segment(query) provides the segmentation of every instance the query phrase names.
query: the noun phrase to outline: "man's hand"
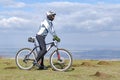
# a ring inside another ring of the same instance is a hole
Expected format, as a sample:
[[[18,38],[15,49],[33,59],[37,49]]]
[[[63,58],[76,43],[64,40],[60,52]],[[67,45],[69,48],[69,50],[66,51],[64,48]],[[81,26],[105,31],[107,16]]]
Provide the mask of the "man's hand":
[[[54,36],[53,40],[57,40],[55,41],[60,42],[60,38],[58,36]]]

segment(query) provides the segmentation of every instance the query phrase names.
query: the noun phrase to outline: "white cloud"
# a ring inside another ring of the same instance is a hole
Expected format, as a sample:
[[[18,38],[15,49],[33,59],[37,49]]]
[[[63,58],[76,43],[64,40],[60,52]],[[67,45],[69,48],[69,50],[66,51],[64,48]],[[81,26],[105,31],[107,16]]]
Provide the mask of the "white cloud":
[[[0,27],[8,28],[17,27],[23,27],[24,25],[28,25],[29,21],[29,20],[17,17],[12,17],[8,18],[4,18],[0,19]]]
[[[80,5],[75,5],[71,7],[70,7],[67,9],[66,8],[61,10],[62,12],[62,10],[66,12],[65,16],[64,14],[61,14],[59,22],[61,22],[63,23],[59,26],[69,27],[67,26],[72,26],[74,31],[74,28],[76,28],[80,30],[82,29],[86,31],[102,31],[107,30],[105,31],[114,30],[120,30],[120,23],[119,23],[120,21],[119,16],[120,18],[120,14],[116,14],[119,13],[120,9],[120,5],[118,4],[119,5],[113,4],[106,4],[102,5],[104,4],[99,5],[101,4],[97,5],[98,4],[94,5],[88,5],[90,4],[86,5],[88,4],[83,5],[79,4]],[[71,9],[70,11],[67,10]],[[68,16],[67,14],[68,12]],[[64,17],[64,21],[63,19]]]
[[[23,12],[21,8],[21,10],[15,9],[15,11],[11,11],[9,12],[4,10],[3,12],[0,12],[1,16],[5,16],[10,17],[6,19],[6,17],[4,20],[4,17],[1,17],[0,22],[5,24],[4,25],[5,26],[9,26],[16,27],[16,24],[17,24],[20,23],[19,25],[22,26],[25,22],[25,26],[26,25],[31,27],[35,25],[36,26],[40,24],[40,20],[41,20],[44,18],[45,14],[46,11],[51,10],[55,11],[57,14],[55,20],[55,25],[57,30],[59,29],[63,31],[72,32],[77,32],[86,31],[84,32],[91,31],[109,31],[120,30],[120,18],[119,20],[120,14],[117,13],[120,13],[120,4],[106,4],[101,3],[95,4],[81,3],[63,2],[53,2],[49,3],[43,3],[25,4],[27,5],[23,8],[27,10],[23,10]],[[21,2],[15,2],[12,0],[9,1],[9,4],[15,3],[16,5],[19,4],[25,3]],[[18,19],[18,22],[16,23],[15,17]],[[11,19],[14,19],[13,22]],[[14,17],[12,17],[13,15]],[[12,21],[12,23],[10,22]],[[65,29],[67,30],[64,30]]]

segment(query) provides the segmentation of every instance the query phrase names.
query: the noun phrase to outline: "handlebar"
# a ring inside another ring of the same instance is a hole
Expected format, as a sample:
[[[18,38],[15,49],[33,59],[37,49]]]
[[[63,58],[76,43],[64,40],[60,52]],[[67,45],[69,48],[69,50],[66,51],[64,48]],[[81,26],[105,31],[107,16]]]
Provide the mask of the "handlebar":
[[[55,41],[53,41],[55,46],[58,47],[58,45],[59,41],[58,43],[55,39]]]
[[[59,42],[55,40],[52,41],[52,42],[45,44],[47,45],[52,44],[56,47],[58,47],[58,44]],[[29,37],[28,40],[28,42],[31,42],[36,44],[36,38],[34,37]]]

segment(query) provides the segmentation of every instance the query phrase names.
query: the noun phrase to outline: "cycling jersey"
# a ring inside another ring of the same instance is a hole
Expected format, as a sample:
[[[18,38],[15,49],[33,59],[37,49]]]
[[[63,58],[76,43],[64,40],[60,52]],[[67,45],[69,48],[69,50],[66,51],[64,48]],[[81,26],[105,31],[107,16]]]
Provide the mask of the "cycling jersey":
[[[56,35],[52,22],[53,21],[51,21],[47,19],[45,19],[42,23],[41,21],[41,25],[39,30],[37,34],[38,35],[45,36],[46,37],[49,31],[53,37],[54,36]]]

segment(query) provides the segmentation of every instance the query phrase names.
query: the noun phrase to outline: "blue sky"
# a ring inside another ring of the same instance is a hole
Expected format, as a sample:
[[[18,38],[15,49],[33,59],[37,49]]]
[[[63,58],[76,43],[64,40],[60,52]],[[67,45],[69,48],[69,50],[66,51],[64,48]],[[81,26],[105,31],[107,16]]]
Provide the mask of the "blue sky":
[[[54,25],[56,32],[61,39],[61,41],[60,45],[63,47],[71,49],[120,49],[120,42],[119,44],[120,38],[120,13],[120,1],[118,0],[58,0],[31,0],[1,0],[0,3],[0,38],[1,36],[0,43],[0,47],[22,47],[29,46],[33,45],[27,42],[27,38],[30,36],[35,36],[39,28],[40,23],[45,17],[45,13],[50,10],[55,11],[57,14],[54,22]],[[48,42],[52,40],[51,34],[50,36],[49,34],[46,40]]]
[[[21,1],[26,3],[30,3],[43,2],[63,2],[67,1],[71,2],[75,2],[88,3],[93,3],[91,4],[99,2],[110,3],[119,3],[120,1],[118,0],[15,0],[17,1]]]

